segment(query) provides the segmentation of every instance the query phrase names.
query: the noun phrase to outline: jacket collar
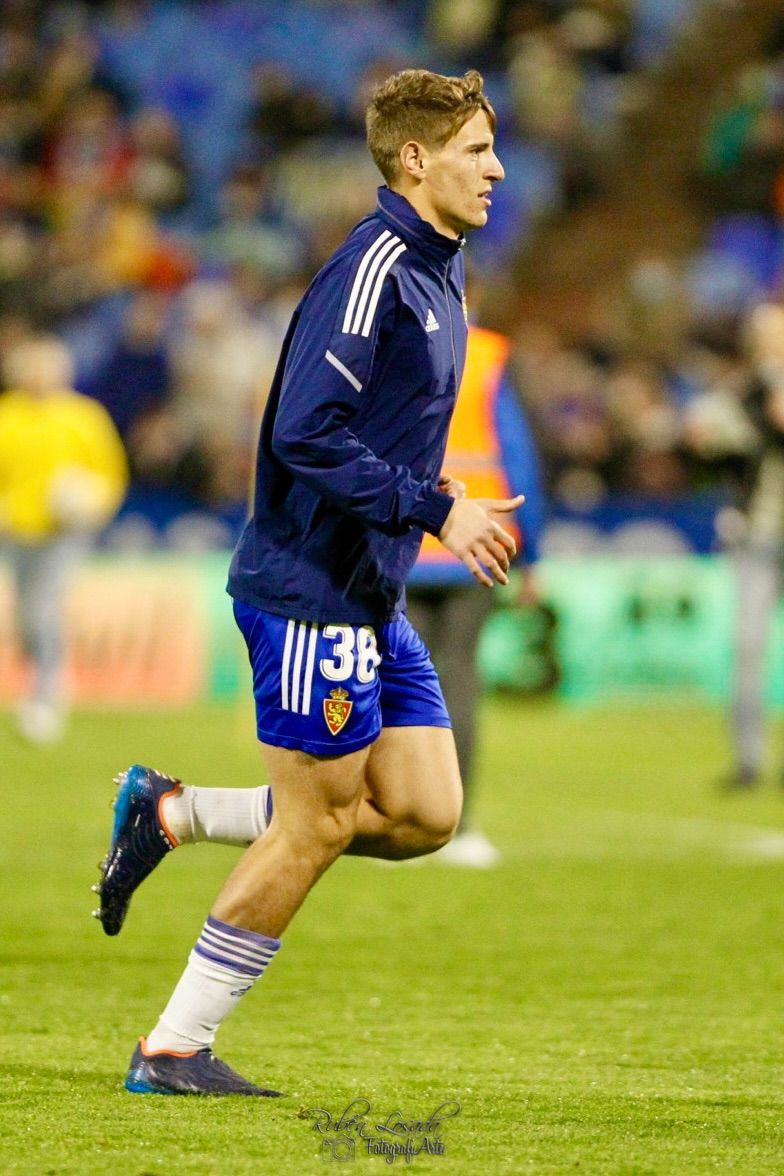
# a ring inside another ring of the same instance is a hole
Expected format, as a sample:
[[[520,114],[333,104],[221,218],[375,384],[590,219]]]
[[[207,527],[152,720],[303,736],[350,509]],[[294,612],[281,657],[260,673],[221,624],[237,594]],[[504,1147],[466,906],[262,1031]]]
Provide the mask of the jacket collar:
[[[466,238],[462,235],[455,240],[439,232],[419,215],[407,199],[385,186],[378,188],[378,201],[380,215],[406,243],[415,246],[437,267],[445,270],[448,263],[464,246]]]

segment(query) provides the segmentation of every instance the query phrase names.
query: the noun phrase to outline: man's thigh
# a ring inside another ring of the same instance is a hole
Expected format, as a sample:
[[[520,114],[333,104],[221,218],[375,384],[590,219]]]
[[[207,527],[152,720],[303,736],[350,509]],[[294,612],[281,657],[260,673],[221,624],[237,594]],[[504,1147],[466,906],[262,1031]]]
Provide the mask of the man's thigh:
[[[435,830],[450,829],[459,817],[462,803],[462,787],[451,724],[440,683],[426,647],[406,616],[401,616],[389,630],[385,644],[385,657],[381,667],[381,690],[380,701],[382,729],[371,750],[367,767],[367,795],[381,812],[393,821],[406,821]]]
[[[428,829],[448,831],[458,823],[462,805],[462,786],[452,730],[447,727],[401,726],[384,728],[370,750],[365,773],[366,795],[384,815],[394,822],[409,822]]]
[[[274,800],[273,823],[276,829],[282,828],[308,836],[321,837],[320,825],[322,820],[352,818],[365,790],[366,770],[371,748],[367,747],[354,752],[332,757],[316,756],[300,751],[262,743],[261,748],[268,781],[272,787]]]

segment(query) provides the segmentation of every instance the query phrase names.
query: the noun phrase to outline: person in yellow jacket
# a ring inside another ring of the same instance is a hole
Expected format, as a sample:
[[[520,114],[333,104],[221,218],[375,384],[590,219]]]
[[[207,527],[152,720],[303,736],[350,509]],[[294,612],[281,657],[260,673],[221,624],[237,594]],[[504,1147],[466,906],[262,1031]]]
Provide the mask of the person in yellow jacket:
[[[0,396],[0,552],[9,566],[14,584],[18,630],[32,672],[29,691],[19,710],[20,733],[36,742],[56,739],[63,729],[66,712],[66,693],[63,678],[63,617],[65,594],[71,574],[89,548],[91,540],[111,519],[122,502],[127,486],[127,465],[123,447],[109,416],[100,404],[72,390],[73,371],[69,351],[57,337],[41,335],[22,341],[8,354],[4,366],[6,389]]]
[[[468,496],[496,499],[511,497],[512,487],[524,491],[526,500],[515,516],[505,516],[504,525],[515,537],[524,599],[530,604],[535,592],[530,570],[538,558],[538,542],[544,516],[539,463],[535,445],[517,394],[506,372],[511,343],[503,334],[470,325],[465,367],[449,432],[443,468],[453,481],[463,485]],[[425,534],[418,560],[407,582],[407,616],[426,643],[438,671],[453,728],[464,791],[463,815],[456,836],[439,854],[442,861],[477,868],[490,868],[498,859],[498,850],[473,824],[475,737],[480,688],[476,665],[478,640],[493,603],[491,593],[474,591],[467,570],[430,536]]]

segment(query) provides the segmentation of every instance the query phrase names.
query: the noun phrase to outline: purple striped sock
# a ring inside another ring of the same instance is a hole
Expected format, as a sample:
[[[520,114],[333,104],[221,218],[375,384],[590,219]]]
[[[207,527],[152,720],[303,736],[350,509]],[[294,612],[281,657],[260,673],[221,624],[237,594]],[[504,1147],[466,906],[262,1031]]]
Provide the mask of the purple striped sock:
[[[245,978],[255,980],[261,976],[282,944],[280,940],[242,929],[208,916],[193,951],[204,958]]]

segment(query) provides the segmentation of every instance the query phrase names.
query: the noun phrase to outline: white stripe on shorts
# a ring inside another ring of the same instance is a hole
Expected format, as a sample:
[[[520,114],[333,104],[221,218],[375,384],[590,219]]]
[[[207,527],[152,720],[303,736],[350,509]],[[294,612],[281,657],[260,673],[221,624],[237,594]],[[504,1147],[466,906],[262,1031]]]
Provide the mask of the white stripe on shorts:
[[[311,622],[306,660],[305,677],[304,679],[302,701],[302,712],[305,716],[310,714],[311,698],[311,690],[314,667],[318,632],[318,624]]]
[[[306,715],[310,714],[313,673],[315,664],[319,626],[314,622],[300,622],[288,619],[281,669],[281,705],[283,710]]]
[[[281,703],[282,709],[289,710],[289,677],[290,663],[293,640],[295,621],[291,619],[288,621],[284,646],[281,673]]]
[[[304,648],[306,624],[299,621],[293,669],[292,673],[291,704],[291,710],[295,713],[299,713],[300,680]]]

